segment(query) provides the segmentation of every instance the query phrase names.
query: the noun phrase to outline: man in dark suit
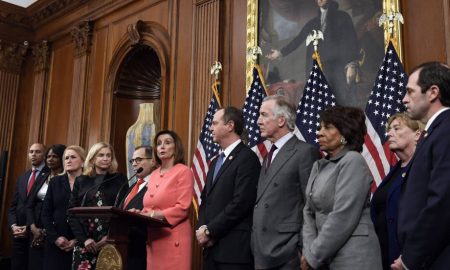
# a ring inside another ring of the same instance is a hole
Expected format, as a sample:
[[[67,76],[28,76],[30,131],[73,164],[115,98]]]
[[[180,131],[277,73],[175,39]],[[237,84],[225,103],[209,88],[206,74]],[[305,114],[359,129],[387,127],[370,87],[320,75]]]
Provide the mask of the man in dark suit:
[[[199,245],[204,247],[204,260],[203,269],[213,270],[218,269],[241,270],[253,270],[254,266],[250,246],[253,206],[256,196],[256,190],[259,172],[261,166],[258,158],[255,153],[242,143],[240,137],[243,131],[243,117],[241,111],[233,107],[227,107],[216,112],[214,116],[210,130],[213,136],[213,140],[220,145],[222,151],[218,158],[212,161],[207,176],[206,183],[201,196],[201,203],[199,211],[199,220],[196,235]]]
[[[152,150],[152,146],[140,146],[135,149],[131,160],[130,162],[136,172],[139,168],[143,168],[142,172],[135,174],[138,180],[129,188],[118,208],[122,208],[126,210],[134,209],[141,210],[143,209],[143,197],[147,190],[147,184],[149,180],[149,176],[153,169]],[[127,264],[127,269],[132,270],[146,270],[146,250],[147,230],[147,226],[134,226],[130,228]]]
[[[450,69],[447,65],[436,62],[429,62],[421,65],[414,69],[408,80],[407,91],[403,101],[407,108],[407,113],[413,120],[419,120],[425,124],[425,135],[419,140],[414,156],[410,162],[402,188],[402,192],[399,205],[398,229],[398,238],[402,255],[392,265],[393,269],[448,269],[450,265],[450,213],[449,209],[450,203],[450,141],[448,137],[450,133]]]
[[[262,102],[258,123],[262,136],[272,142],[271,150],[263,163],[259,178],[256,202],[254,207],[252,239],[252,246],[256,269],[299,269],[302,246],[301,234],[303,221],[303,208],[305,201],[305,189],[313,164],[319,157],[319,151],[312,146],[299,140],[294,134],[296,114],[294,105],[281,96],[269,96]]]
[[[44,159],[45,153],[45,146],[40,143],[35,143],[29,148],[28,157],[32,167],[19,177],[16,183],[16,187],[15,194],[8,213],[8,225],[11,231],[13,237],[11,261],[11,270],[26,270],[28,266],[29,231],[26,225],[26,207],[28,198],[33,185],[43,173],[48,172],[48,168],[45,165]]]

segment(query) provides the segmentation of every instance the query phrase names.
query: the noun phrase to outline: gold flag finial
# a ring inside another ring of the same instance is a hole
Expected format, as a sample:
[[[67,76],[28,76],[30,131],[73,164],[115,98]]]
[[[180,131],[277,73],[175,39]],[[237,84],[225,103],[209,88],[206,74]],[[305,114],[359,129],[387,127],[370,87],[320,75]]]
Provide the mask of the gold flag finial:
[[[312,30],[312,33],[307,36],[306,41],[306,46],[310,46],[311,42],[314,47],[314,52],[312,56],[312,58],[316,60],[318,63],[320,68],[322,69],[323,67],[320,59],[320,55],[318,51],[318,48],[319,40],[324,40],[323,32],[319,30]]]
[[[394,35],[394,30],[395,22],[400,22],[398,23],[404,24],[404,20],[402,15],[400,12],[396,11],[394,5],[392,4],[389,11],[385,10],[384,8],[384,13],[380,16],[379,21],[379,27],[384,26],[384,29],[388,32],[389,36],[389,39],[392,39]]]
[[[252,46],[254,47],[250,47],[247,52],[247,58],[251,58],[254,63],[257,61],[258,57],[258,55],[262,55],[262,52],[261,48],[257,46]]]
[[[215,80],[218,80],[219,79],[219,75],[222,69],[222,65],[219,61],[215,61],[213,65],[211,66],[210,71],[211,75],[214,75],[215,76]]]

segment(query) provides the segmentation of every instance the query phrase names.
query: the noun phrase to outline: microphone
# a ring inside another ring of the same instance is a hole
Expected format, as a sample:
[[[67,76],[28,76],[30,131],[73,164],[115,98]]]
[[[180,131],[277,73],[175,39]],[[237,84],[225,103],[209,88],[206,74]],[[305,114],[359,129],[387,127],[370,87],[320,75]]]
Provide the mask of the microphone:
[[[139,167],[136,171],[136,173],[131,176],[127,181],[127,182],[124,183],[119,190],[116,196],[115,201],[113,205],[114,207],[118,207],[118,202],[120,195],[122,191],[125,186],[125,185],[129,184],[129,181],[134,178],[137,174],[142,172],[144,169],[141,167]]]
[[[86,199],[88,193],[94,189],[97,188],[97,189],[102,185],[113,180],[119,176],[119,174],[117,174],[111,178],[107,179],[106,181],[102,181],[102,182],[98,184],[93,186],[86,191],[82,199],[80,206],[83,207],[84,207],[84,206]]]

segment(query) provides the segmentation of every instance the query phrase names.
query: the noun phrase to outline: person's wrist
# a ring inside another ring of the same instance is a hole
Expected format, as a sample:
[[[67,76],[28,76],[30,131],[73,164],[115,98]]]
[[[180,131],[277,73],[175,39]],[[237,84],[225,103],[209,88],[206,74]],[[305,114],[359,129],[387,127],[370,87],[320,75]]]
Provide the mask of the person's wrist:
[[[204,234],[209,237],[210,237],[210,232],[207,226],[205,225],[204,229],[203,230]]]

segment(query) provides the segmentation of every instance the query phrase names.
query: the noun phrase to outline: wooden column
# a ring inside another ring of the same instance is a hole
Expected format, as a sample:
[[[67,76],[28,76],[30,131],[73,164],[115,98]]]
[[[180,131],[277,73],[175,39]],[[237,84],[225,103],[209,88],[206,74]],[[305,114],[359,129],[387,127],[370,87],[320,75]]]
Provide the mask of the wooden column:
[[[13,43],[6,43],[0,40],[0,128],[0,150],[5,150],[11,153],[12,147],[12,139],[14,135],[13,129],[15,120],[17,99],[19,88],[21,70],[28,47],[28,43],[21,44]],[[5,181],[4,184],[2,200],[0,203],[0,225],[4,225],[6,217],[5,213],[9,205],[6,206],[6,195],[7,186],[11,181]],[[9,168],[10,158],[8,158],[8,163],[6,168]],[[8,169],[5,175],[9,174]],[[8,237],[6,235],[1,237]]]
[[[45,121],[45,110],[47,86],[48,81],[47,81],[50,63],[50,44],[45,40],[33,46],[32,51],[34,58],[34,62],[35,70],[34,78],[32,104],[32,112],[31,116],[30,125],[28,145],[30,145],[36,142],[43,142],[43,129],[45,126],[44,119]]]
[[[89,78],[89,72],[90,56],[92,41],[93,22],[89,21],[86,21],[71,29],[72,39],[75,45],[74,71],[72,85],[71,106],[70,110],[69,127],[67,139],[67,145],[76,144],[87,148],[86,142],[87,136],[86,132],[87,126],[87,117],[89,114],[89,99],[85,98],[89,96],[89,86],[88,82]]]
[[[211,86],[215,79],[210,74],[210,68],[214,61],[221,61],[220,56],[220,51],[221,29],[220,25],[221,11],[221,0],[213,0],[205,1],[197,0],[195,8],[194,29],[193,68],[193,82],[191,98],[192,118],[192,129],[191,144],[195,148],[203,122],[212,94]],[[192,153],[195,149],[190,149]]]

